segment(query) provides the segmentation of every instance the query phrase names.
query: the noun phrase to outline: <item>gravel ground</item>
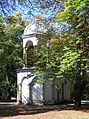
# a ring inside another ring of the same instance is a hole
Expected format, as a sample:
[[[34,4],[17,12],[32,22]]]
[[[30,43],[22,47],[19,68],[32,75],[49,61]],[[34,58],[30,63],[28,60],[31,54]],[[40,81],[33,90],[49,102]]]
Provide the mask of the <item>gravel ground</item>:
[[[81,110],[76,110],[74,109],[74,105],[72,104],[66,104],[56,105],[40,106],[30,106],[18,105],[17,106],[15,102],[0,102],[0,119],[89,119],[89,102],[85,101],[87,102],[83,101],[82,103],[82,107]]]

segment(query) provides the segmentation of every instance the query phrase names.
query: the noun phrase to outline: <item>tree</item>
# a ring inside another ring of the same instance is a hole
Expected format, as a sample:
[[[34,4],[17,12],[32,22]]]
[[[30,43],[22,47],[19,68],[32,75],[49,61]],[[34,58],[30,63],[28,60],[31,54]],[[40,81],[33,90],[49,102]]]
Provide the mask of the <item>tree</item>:
[[[6,1],[0,1],[1,13],[2,14],[4,14],[4,16],[8,16],[8,15],[13,13],[14,11],[18,11],[19,13],[19,11],[24,14],[27,19],[27,16],[30,22],[32,20],[37,22],[38,23],[42,24],[44,26],[45,24],[45,27],[49,29],[52,28],[52,31],[55,26],[57,31],[57,27],[56,26],[58,25],[55,25],[55,17],[57,14],[59,12],[64,9],[64,4],[63,6],[64,1],[62,0],[43,0],[45,1],[41,0],[10,0]]]
[[[82,0],[78,0],[72,1],[74,0],[69,0],[65,2],[65,7],[64,11],[60,12],[57,16],[57,20],[59,21],[60,26],[64,27],[64,31],[60,31],[64,34],[70,35],[72,36],[72,40],[70,40],[69,43],[69,45],[66,51],[66,54],[64,54],[63,59],[61,61],[61,68],[62,72],[68,71],[67,72],[71,70],[73,74],[74,71],[74,78],[73,78],[75,86],[75,107],[77,108],[81,107],[81,97],[82,85],[84,82],[86,76],[86,72],[88,67],[89,60],[88,62],[89,56],[88,52],[89,50],[89,36],[88,32],[89,28],[88,13],[88,0],[86,0],[80,1]],[[71,58],[72,61],[72,54],[76,56],[73,56],[74,64],[71,60],[69,63],[68,59]],[[72,71],[70,68],[70,66],[73,69]],[[70,45],[70,41],[73,43],[71,44]],[[71,53],[71,48],[72,50],[72,52]],[[63,66],[64,64],[64,68]]]
[[[43,75],[44,73],[45,77],[45,81],[46,79],[50,81],[50,83],[53,83],[53,79],[57,80],[58,83],[57,83],[56,87],[59,88],[60,88],[60,82],[66,78],[60,73],[60,64],[61,58],[64,52],[64,46],[68,45],[67,44],[67,40],[59,35],[56,36],[56,34],[54,37],[50,39],[48,45],[45,44],[47,44],[47,40],[46,43],[39,48],[37,52],[38,61],[36,63],[37,66],[41,68],[38,68],[36,73],[38,76],[38,82],[42,82],[41,75]],[[44,72],[44,71],[50,71],[45,75]],[[52,37],[51,35],[50,37]]]
[[[60,7],[63,8],[62,3],[65,1],[60,0],[62,1],[54,0],[43,0],[45,1],[41,0],[11,0],[5,1],[7,0],[3,1],[1,0],[0,3],[1,12],[4,14],[7,14],[17,10],[17,6],[18,7],[22,10],[26,12],[25,10],[25,7],[28,12],[30,16],[30,14],[33,15],[35,14],[32,12],[36,11],[34,12],[38,12],[42,13],[47,14],[48,11],[49,13],[48,12],[49,16],[55,16],[57,12],[61,11],[60,10]],[[24,8],[24,9],[22,8],[23,6]]]
[[[60,27],[60,35],[56,34],[53,40],[55,41],[57,41],[52,44],[50,42],[50,46],[48,49],[46,46],[42,46],[42,48],[38,53],[38,57],[40,57],[39,61],[37,63],[40,65],[38,66],[43,66],[39,69],[40,71],[38,72],[37,72],[39,75],[39,80],[42,73],[43,72],[39,73],[45,69],[50,71],[47,76],[47,78],[51,81],[52,81],[52,77],[56,77],[57,80],[58,78],[58,87],[60,82],[60,81],[64,79],[68,80],[74,85],[75,91],[75,108],[80,108],[81,106],[81,94],[82,94],[84,90],[83,86],[84,87],[86,81],[86,77],[89,64],[89,52],[88,54],[89,48],[89,38],[88,33],[89,29],[88,24],[89,26],[88,15],[88,1],[86,0],[82,1],[80,0],[76,1],[78,0],[72,1],[74,0],[68,0],[70,1],[66,1],[64,5],[65,7],[65,9],[59,13],[58,14],[56,17]],[[56,39],[58,40],[55,40]]]
[[[0,78],[4,82],[4,86],[7,87],[8,92],[7,95],[7,99],[10,98],[10,94],[9,92],[11,84],[12,86],[15,82],[16,84],[16,69],[21,67],[23,63],[22,58],[22,39],[21,35],[23,34],[24,29],[28,23],[24,21],[26,20],[22,18],[21,19],[21,14],[17,13],[16,12],[14,16],[8,16],[5,20],[4,22],[7,22],[5,23],[2,22],[2,25],[0,25],[5,27],[2,30],[1,36],[2,36],[0,40],[0,75],[1,73]]]
[[[15,10],[16,4],[16,0],[7,0],[9,1],[5,0],[6,1],[0,0],[0,8],[1,8],[0,12],[5,15],[6,15],[11,12],[13,11],[11,10]]]

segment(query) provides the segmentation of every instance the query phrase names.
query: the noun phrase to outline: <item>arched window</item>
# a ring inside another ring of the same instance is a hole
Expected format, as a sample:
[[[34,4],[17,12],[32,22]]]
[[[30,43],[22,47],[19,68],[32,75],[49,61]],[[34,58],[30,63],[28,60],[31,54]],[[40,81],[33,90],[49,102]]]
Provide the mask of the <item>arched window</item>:
[[[30,45],[27,50],[27,64],[30,68],[31,67],[34,65],[34,49],[33,45]]]
[[[34,49],[32,41],[28,41],[26,44],[26,48],[27,58],[27,65],[28,67],[32,67],[34,64]]]

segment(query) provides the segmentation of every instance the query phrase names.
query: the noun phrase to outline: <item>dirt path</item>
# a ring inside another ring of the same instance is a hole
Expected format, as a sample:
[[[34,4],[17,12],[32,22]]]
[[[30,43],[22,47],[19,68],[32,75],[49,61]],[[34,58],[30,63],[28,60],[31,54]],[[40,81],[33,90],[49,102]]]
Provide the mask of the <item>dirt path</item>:
[[[57,105],[41,106],[30,106],[18,105],[17,106],[15,102],[0,102],[0,119],[89,119],[89,102],[82,102],[82,109],[80,110],[74,110],[74,106],[73,104]]]

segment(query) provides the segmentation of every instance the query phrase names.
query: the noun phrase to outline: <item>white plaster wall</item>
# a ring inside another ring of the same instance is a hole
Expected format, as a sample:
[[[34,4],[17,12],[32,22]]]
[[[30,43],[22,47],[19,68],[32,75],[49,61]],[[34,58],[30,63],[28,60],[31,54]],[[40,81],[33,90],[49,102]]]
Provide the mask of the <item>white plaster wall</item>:
[[[29,94],[30,96],[29,88],[29,84],[32,83],[33,79],[37,76],[33,76],[33,75],[31,77],[27,78],[27,76],[35,73],[31,70],[26,69],[28,70],[26,70],[22,69],[21,70],[17,72],[17,86],[18,84],[19,88],[22,82],[22,103],[26,104],[29,103]],[[39,102],[43,101],[43,84],[39,84],[35,83],[37,84],[33,85],[32,90],[32,100],[35,101],[41,101]],[[46,80],[44,86],[44,91],[45,99],[46,103],[51,103],[52,101],[52,86],[49,82],[49,81]],[[66,84],[65,81],[62,81],[61,84],[64,83],[64,100],[70,100],[70,85],[69,81],[66,81]],[[54,88],[54,98],[56,102],[57,100],[57,90],[58,89]],[[60,102],[62,99],[62,89],[59,93],[60,98]],[[55,79],[55,84],[56,86],[57,82]],[[18,98],[19,99],[20,97],[20,93]],[[19,89],[20,92],[20,88]]]
[[[70,84],[68,80],[64,81],[66,80],[62,80],[60,83],[59,96],[59,102],[63,101],[62,100],[62,82],[64,85],[64,100],[68,100],[69,102],[70,98]],[[57,89],[58,88],[54,87],[54,97],[56,103],[57,101]],[[55,79],[55,82],[54,83],[56,87],[58,81]]]
[[[28,38],[23,38],[23,49],[25,47],[27,42],[30,41],[33,43],[33,46],[37,45],[38,41],[36,37],[26,37]]]
[[[28,80],[29,79],[25,78],[22,84],[22,103],[26,104],[29,103],[29,89]]]
[[[64,85],[64,100],[69,101],[70,101],[70,84],[68,80],[64,81],[66,80],[62,80],[61,82],[61,86],[59,95],[60,99],[60,103],[62,100],[62,82]]]
[[[29,96],[30,94],[29,89],[29,85],[33,80],[36,76],[32,76],[29,78],[25,78],[22,83],[22,103],[26,104],[29,103]]]
[[[26,104],[29,103],[29,85],[36,76],[33,76],[34,71],[33,73],[32,71],[27,69],[28,70],[24,69],[26,70],[22,69],[18,71],[17,72],[17,85],[19,86],[18,93],[18,97],[16,98],[20,99],[20,89],[21,91],[20,87],[21,89],[20,84],[22,87],[22,92],[21,90],[22,94],[22,103]],[[31,77],[27,77],[30,75],[32,74],[32,76]]]
[[[64,99],[70,101],[70,84],[68,80],[67,80],[65,85],[64,83]]]
[[[28,77],[26,76],[31,74],[31,72],[30,71],[26,71],[20,70],[22,71],[17,72],[17,84],[21,84],[22,81],[24,77]]]
[[[32,100],[34,101],[38,101],[42,102],[43,100],[43,84],[40,84],[36,83],[32,88]]]
[[[46,103],[51,103],[52,101],[52,85],[48,82],[50,81],[46,81],[44,85],[44,91],[45,99]]]
[[[57,84],[57,80],[55,78],[54,82],[54,86],[55,84],[54,89],[54,100],[56,104],[57,101],[57,90],[56,86]]]

